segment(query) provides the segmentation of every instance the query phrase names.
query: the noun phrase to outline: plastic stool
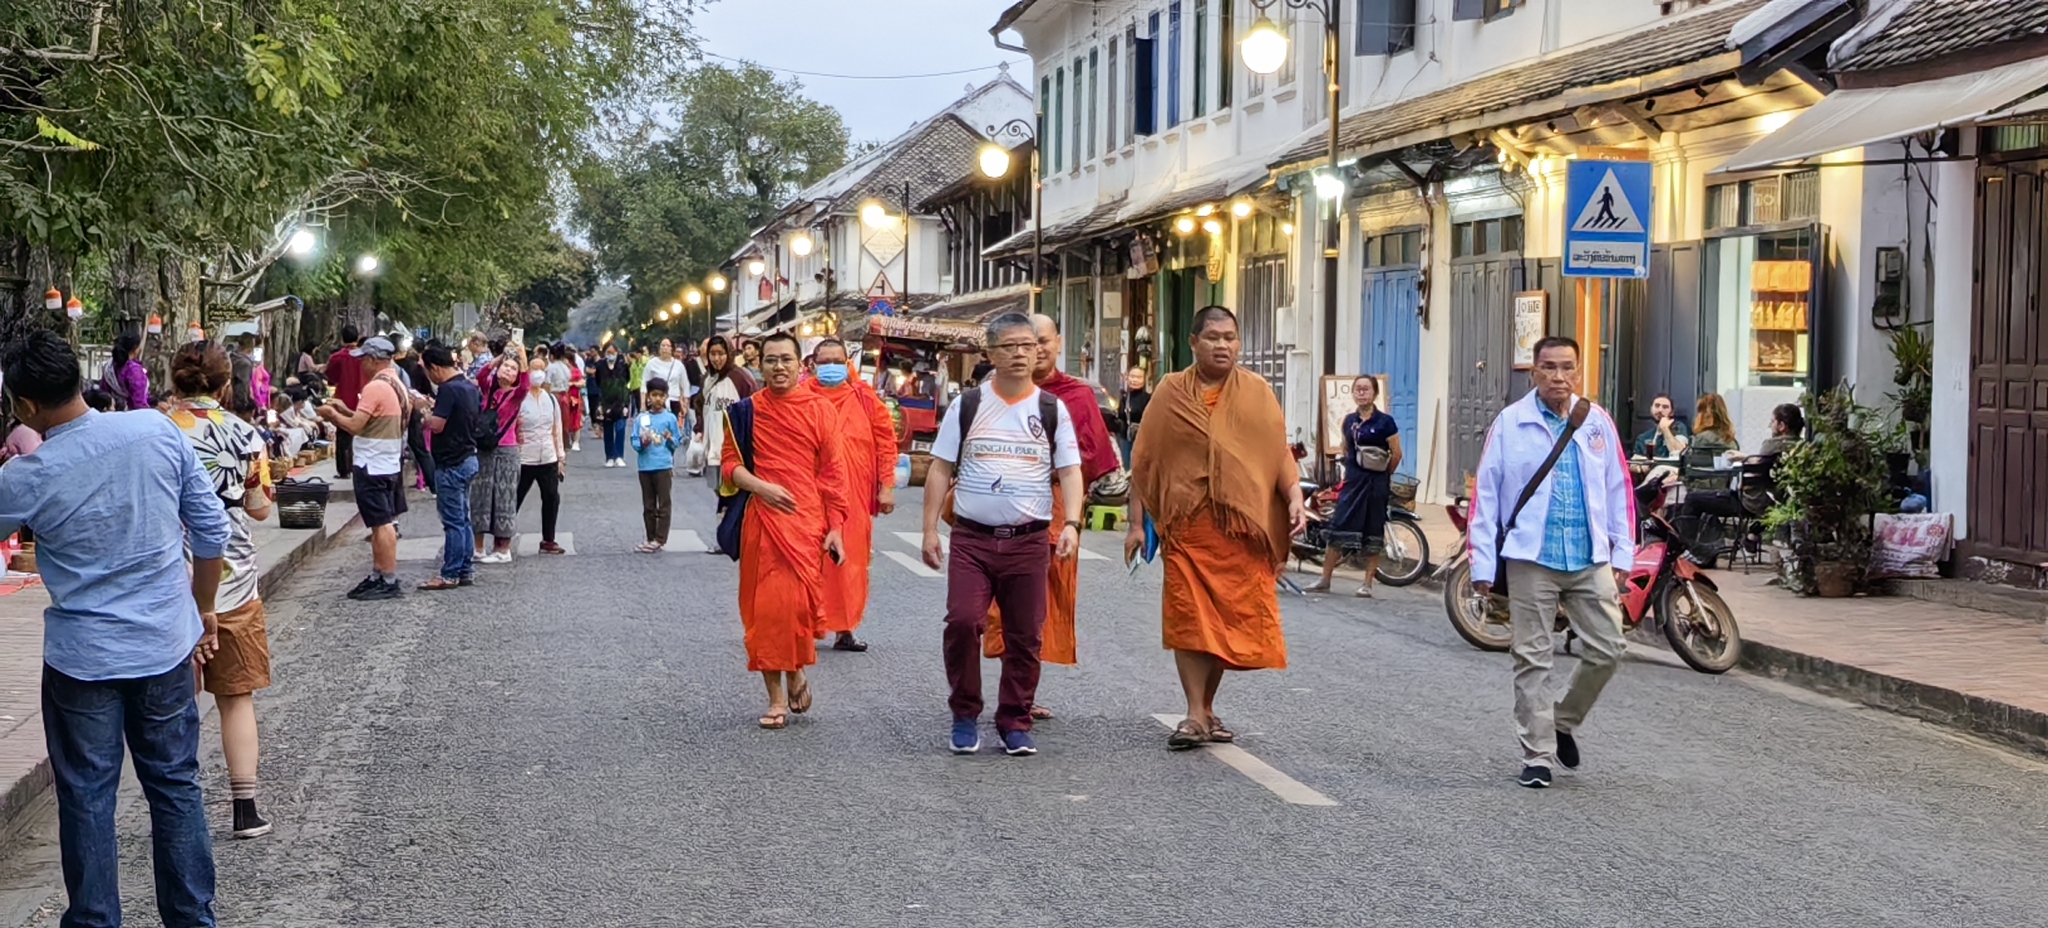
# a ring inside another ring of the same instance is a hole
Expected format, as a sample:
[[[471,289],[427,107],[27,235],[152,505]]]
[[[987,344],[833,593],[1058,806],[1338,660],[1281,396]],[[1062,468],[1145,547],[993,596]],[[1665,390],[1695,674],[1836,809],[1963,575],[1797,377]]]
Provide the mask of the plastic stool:
[[[1088,507],[1086,520],[1088,528],[1092,530],[1105,531],[1114,530],[1118,523],[1122,521],[1123,511],[1120,507],[1097,505]]]

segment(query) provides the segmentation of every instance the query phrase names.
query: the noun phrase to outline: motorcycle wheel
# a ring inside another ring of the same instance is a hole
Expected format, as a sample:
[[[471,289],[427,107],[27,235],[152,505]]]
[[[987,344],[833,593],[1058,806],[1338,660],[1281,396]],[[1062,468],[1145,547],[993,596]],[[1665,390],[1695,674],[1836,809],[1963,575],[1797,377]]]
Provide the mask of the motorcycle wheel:
[[[1508,651],[1512,643],[1512,632],[1504,616],[1495,622],[1489,615],[1486,598],[1480,596],[1472,589],[1469,564],[1460,564],[1445,578],[1444,601],[1448,617],[1457,633],[1475,647],[1485,651],[1502,652]]]
[[[1383,530],[1384,548],[1375,575],[1379,582],[1396,587],[1404,587],[1419,581],[1427,570],[1429,557],[1428,541],[1416,523],[1403,520],[1389,519]]]
[[[1739,661],[1742,645],[1737,625],[1731,609],[1714,590],[1702,584],[1674,580],[1667,584],[1659,596],[1656,608],[1667,638],[1680,658],[1698,672],[1720,675],[1733,668]]]

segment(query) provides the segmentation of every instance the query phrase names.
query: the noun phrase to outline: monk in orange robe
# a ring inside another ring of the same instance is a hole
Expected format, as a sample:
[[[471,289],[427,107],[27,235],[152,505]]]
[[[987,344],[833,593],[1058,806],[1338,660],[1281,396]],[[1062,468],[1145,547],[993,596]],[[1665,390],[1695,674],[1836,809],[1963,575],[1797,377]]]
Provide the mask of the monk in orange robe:
[[[1306,516],[1293,461],[1287,447],[1283,412],[1266,380],[1236,365],[1240,345],[1235,316],[1225,308],[1210,305],[1194,315],[1194,367],[1167,376],[1153,394],[1134,447],[1130,523],[1124,546],[1127,562],[1145,545],[1144,520],[1149,512],[1159,536],[1164,566],[1162,625],[1164,648],[1174,651],[1188,711],[1169,739],[1169,748],[1186,749],[1207,742],[1232,742],[1235,736],[1215,713],[1213,702],[1225,670],[1285,669],[1286,653],[1277,596],[1278,571],[1289,553],[1291,536],[1306,528]]]
[[[875,516],[894,512],[894,477],[898,447],[893,418],[873,387],[851,375],[848,350],[840,339],[826,338],[813,348],[814,390],[829,402],[845,450],[843,492],[848,511],[840,532],[845,548],[844,563],[825,563],[825,631],[837,634],[832,649],[859,652],[869,647],[854,636],[855,629],[862,623],[869,594]]]
[[[742,524],[739,597],[749,669],[762,673],[770,705],[758,724],[765,729],[784,729],[790,712],[805,713],[813,702],[804,669],[817,661],[816,641],[825,631],[825,560],[844,560],[841,532],[848,508],[843,491],[846,467],[834,411],[829,401],[802,383],[798,344],[792,336],[777,333],[762,342],[762,362],[767,388],[728,409],[730,421],[752,420],[751,465],[747,465],[733,428],[726,431],[720,465],[723,488],[751,493]]]
[[[1121,466],[1114,443],[1091,385],[1056,369],[1057,359],[1063,354],[1063,338],[1051,316],[1040,314],[1031,316],[1039,349],[1032,376],[1037,387],[1059,398],[1070,415],[1082,459],[1083,487],[1089,486]],[[1053,558],[1048,574],[1048,595],[1041,651],[1041,661],[1069,665],[1078,664],[1076,624],[1079,558]],[[984,639],[984,657],[999,658],[1004,651],[999,607],[991,607]],[[1064,512],[1064,493],[1056,483],[1054,490],[1053,512]],[[1051,710],[1034,704],[1031,715],[1040,720],[1053,718]],[[1056,545],[1062,525],[1048,528],[1048,544]]]

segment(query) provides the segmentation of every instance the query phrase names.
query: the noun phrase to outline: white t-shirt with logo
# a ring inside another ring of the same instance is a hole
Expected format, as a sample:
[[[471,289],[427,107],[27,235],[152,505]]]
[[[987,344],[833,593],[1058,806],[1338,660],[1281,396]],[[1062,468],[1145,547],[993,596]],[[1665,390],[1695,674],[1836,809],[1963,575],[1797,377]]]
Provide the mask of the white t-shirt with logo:
[[[991,383],[978,387],[982,394],[976,419],[969,427],[964,447],[960,440],[960,413],[963,404],[956,398],[947,410],[931,454],[954,465],[956,482],[954,506],[956,516],[989,526],[1008,526],[1052,519],[1052,484],[1054,469],[1080,465],[1082,460],[1072,425],[1072,416],[1063,402],[1055,400],[1059,405],[1059,420],[1053,441],[1048,443],[1040,416],[1039,389],[1012,403],[997,395]]]
[[[561,416],[558,400],[546,392],[535,393],[530,390],[521,403],[517,428],[519,445],[520,465],[529,466],[553,464],[557,462],[554,435],[554,429]]]

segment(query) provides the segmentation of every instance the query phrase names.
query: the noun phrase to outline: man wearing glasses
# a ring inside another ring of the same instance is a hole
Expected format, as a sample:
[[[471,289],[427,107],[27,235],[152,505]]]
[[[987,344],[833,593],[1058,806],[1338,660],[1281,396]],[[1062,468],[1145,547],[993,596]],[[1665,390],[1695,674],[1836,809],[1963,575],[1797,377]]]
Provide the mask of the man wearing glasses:
[[[1007,755],[1035,755],[1031,711],[1038,684],[1051,559],[1076,556],[1083,498],[1082,459],[1068,407],[1031,381],[1040,348],[1030,318],[1010,312],[990,322],[985,337],[994,372],[988,381],[949,406],[934,445],[925,490],[923,557],[935,570],[948,558],[937,528],[950,491],[954,521],[943,649],[951,690],[950,705],[954,720],[949,748],[957,755],[979,751],[979,717],[984,707],[980,662],[990,603],[999,604],[1003,618],[1002,670],[995,724]],[[1054,516],[1054,479],[1062,502],[1057,540],[1047,543]]]
[[[1620,581],[1634,560],[1635,504],[1625,445],[1607,412],[1577,395],[1581,357],[1576,341],[1550,336],[1535,345],[1531,392],[1501,412],[1493,423],[1478,472],[1469,533],[1473,586],[1481,596],[1491,595],[1499,578],[1507,582],[1514,663],[1514,709],[1522,759],[1518,783],[1529,788],[1548,788],[1556,764],[1575,770],[1581,761],[1574,733],[1615,671],[1624,646],[1618,596]],[[1552,705],[1549,680],[1553,657],[1554,619],[1560,603],[1585,648],[1564,699]]]

